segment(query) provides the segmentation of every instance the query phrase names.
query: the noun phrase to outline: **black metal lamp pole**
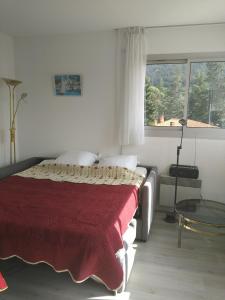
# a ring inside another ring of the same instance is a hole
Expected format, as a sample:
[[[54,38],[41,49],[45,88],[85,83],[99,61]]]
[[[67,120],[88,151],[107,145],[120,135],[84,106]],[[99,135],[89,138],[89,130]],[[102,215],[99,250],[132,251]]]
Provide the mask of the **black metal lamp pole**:
[[[182,130],[180,144],[181,145],[177,146],[177,152],[176,169],[175,186],[174,202],[173,211],[166,214],[165,221],[169,223],[176,223],[176,209],[177,195],[178,177],[178,173],[177,171],[179,164],[180,150],[182,149],[183,135],[183,129],[187,122],[185,119],[183,119],[179,120],[179,122],[182,126]]]

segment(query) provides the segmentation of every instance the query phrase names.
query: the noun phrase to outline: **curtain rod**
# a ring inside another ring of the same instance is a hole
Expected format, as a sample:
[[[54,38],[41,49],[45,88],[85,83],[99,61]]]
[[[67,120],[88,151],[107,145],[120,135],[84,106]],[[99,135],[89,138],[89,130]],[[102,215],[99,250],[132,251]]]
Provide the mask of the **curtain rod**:
[[[170,25],[161,25],[149,26],[143,27],[146,29],[150,29],[165,28],[169,28],[184,27],[199,26],[216,25],[225,25],[225,22],[216,22],[212,23],[200,23],[190,24]]]

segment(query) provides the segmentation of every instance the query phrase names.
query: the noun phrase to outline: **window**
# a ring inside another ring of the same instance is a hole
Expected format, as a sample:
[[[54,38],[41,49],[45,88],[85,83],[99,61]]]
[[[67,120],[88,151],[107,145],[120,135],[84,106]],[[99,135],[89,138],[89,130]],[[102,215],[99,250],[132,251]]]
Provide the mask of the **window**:
[[[145,125],[156,127],[173,127],[180,126],[179,119],[183,118],[187,119],[187,127],[192,128],[225,128],[225,59],[223,60],[201,60],[197,61],[191,60],[155,61],[150,62],[147,66],[146,73],[145,96]]]

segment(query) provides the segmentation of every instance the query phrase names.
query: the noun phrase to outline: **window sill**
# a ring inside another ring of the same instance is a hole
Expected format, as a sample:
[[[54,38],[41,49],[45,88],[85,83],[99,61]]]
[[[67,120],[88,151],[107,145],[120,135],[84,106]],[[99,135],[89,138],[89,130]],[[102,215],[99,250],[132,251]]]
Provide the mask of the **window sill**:
[[[217,139],[217,140],[221,139],[225,140],[225,129],[217,128],[192,128],[184,127],[184,138],[192,138],[213,139]],[[145,137],[167,137],[171,138],[176,137],[180,137],[181,133],[181,127],[157,127],[145,126]]]

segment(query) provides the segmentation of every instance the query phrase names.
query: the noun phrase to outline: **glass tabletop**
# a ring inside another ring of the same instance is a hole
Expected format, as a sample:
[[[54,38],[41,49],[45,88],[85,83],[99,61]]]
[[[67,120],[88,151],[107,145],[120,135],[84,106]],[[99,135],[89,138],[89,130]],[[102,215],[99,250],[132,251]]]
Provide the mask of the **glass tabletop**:
[[[216,226],[218,225],[225,226],[225,204],[218,202],[210,200],[200,199],[186,199],[181,201],[176,204],[176,212],[179,214],[183,215],[184,218],[188,218],[197,222],[211,224]]]

